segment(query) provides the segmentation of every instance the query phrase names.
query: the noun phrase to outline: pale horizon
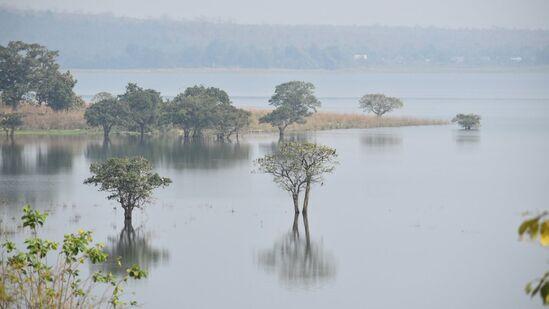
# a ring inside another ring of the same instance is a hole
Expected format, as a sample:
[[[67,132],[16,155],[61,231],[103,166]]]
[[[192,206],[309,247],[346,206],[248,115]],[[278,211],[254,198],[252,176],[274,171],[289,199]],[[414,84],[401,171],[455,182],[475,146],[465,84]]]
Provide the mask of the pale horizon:
[[[114,2],[102,0],[92,3],[76,0],[45,0],[41,1],[31,0],[0,0],[0,7],[9,9],[43,11],[84,14],[108,14],[118,17],[125,17],[143,19],[161,19],[194,21],[199,20],[214,22],[230,22],[240,24],[309,25],[377,26],[431,27],[453,29],[488,29],[497,28],[535,30],[549,30],[549,1],[539,0],[530,0],[526,1],[508,0],[499,1],[491,0],[480,3],[473,1],[447,1],[421,0],[412,3],[404,0],[372,1],[343,0],[336,3],[319,4],[311,0],[304,0],[297,2],[285,0],[263,3],[247,0],[237,0],[230,3],[212,0],[199,2],[189,1],[160,0],[152,3],[148,2],[124,0]],[[289,5],[293,5],[293,10],[288,10]]]

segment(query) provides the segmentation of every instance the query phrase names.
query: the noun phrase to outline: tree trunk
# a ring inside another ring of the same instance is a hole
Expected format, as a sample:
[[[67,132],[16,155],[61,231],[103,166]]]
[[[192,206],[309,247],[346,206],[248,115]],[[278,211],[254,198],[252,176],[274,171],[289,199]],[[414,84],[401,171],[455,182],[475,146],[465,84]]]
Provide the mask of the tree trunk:
[[[140,127],[140,141],[143,141],[144,139],[144,133],[145,127],[146,126],[142,125]]]
[[[103,129],[104,136],[103,136],[104,138],[104,142],[108,142],[109,141],[109,137],[110,129],[108,126],[104,126]]]
[[[299,214],[296,213],[294,216],[294,218],[292,228],[293,236],[295,240],[299,239],[299,233],[298,222]]]
[[[128,207],[124,208],[124,217],[125,225],[128,224],[131,226],[132,218],[132,212],[133,208],[131,207]]]
[[[292,195],[294,206],[294,210],[296,215],[300,213],[299,208],[299,195],[296,193],[292,194]]]
[[[311,245],[310,238],[310,234],[309,230],[308,217],[306,213],[304,211],[303,216],[303,220],[305,232],[306,242],[306,256],[308,256],[310,252],[310,243]]]
[[[305,193],[303,204],[303,214],[305,215],[307,214],[309,199],[310,190],[311,186],[311,179],[307,179]]]
[[[280,126],[278,127],[279,131],[279,141],[282,141],[284,139],[284,135],[285,127]]]
[[[13,128],[10,128],[9,135],[10,133],[10,139],[12,139],[13,141],[14,137],[15,128],[11,127]]]
[[[187,141],[189,140],[190,134],[190,130],[185,128],[183,130],[184,136],[184,140]]]

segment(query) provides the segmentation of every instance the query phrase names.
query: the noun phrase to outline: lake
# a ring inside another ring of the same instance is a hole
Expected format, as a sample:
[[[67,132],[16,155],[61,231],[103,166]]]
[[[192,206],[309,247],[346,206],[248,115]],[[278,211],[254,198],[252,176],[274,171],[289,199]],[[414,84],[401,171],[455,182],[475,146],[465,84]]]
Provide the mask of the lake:
[[[149,270],[149,278],[128,287],[146,308],[505,308],[541,308],[539,299],[531,299],[523,292],[526,283],[547,271],[547,254],[538,244],[518,241],[517,229],[526,210],[534,213],[548,208],[549,192],[549,73],[354,73],[332,72],[76,72],[78,94],[89,95],[105,90],[120,94],[129,80],[158,90],[170,97],[187,87],[198,83],[226,88],[236,105],[265,108],[276,83],[294,79],[314,82],[325,111],[358,112],[356,98],[367,92],[380,92],[404,98],[405,108],[394,114],[418,117],[449,119],[458,112],[482,114],[481,130],[465,132],[452,125],[440,126],[344,130],[289,134],[288,138],[321,143],[337,149],[340,164],[324,183],[313,188],[308,219],[294,218],[291,197],[274,184],[270,176],[253,172],[255,159],[278,148],[276,134],[246,135],[239,143],[225,144],[210,142],[184,144],[178,137],[151,138],[140,144],[134,138],[115,136],[111,146],[102,145],[100,136],[39,137],[19,136],[14,143],[0,140],[0,194],[3,225],[10,227],[18,220],[24,202],[51,213],[42,234],[60,241],[64,233],[82,228],[94,230],[95,239],[105,243],[109,253],[123,256],[127,263],[138,263]],[[168,188],[156,191],[153,204],[135,214],[132,230],[124,229],[123,212],[93,187],[81,184],[89,174],[89,164],[112,156],[141,155],[151,160],[159,173],[174,180]],[[16,240],[25,236],[16,231]]]

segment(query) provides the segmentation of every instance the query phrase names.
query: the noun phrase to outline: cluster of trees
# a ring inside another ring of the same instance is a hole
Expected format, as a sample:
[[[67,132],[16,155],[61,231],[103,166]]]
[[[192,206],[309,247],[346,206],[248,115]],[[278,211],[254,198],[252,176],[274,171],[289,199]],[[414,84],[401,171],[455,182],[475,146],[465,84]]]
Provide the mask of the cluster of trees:
[[[74,68],[146,68],[213,67],[323,69],[354,68],[372,66],[400,66],[404,65],[425,66],[441,65],[464,66],[478,65],[491,66],[501,65],[512,66],[549,64],[549,30],[467,29],[445,29],[430,27],[342,26],[318,25],[246,25],[231,23],[196,21],[175,21],[155,19],[143,20],[102,15],[70,14],[65,13],[18,11],[0,8],[0,44],[13,40],[37,41],[62,52],[61,62],[63,66]]]
[[[171,100],[164,101],[159,92],[152,89],[145,89],[135,84],[131,83],[127,85],[125,93],[116,97],[107,93],[101,93],[95,96],[92,104],[86,111],[84,116],[88,124],[93,127],[99,127],[103,129],[105,142],[109,140],[109,135],[113,127],[122,127],[139,132],[141,138],[155,126],[171,125],[183,130],[185,139],[194,138],[201,138],[205,129],[213,130],[220,141],[229,140],[233,134],[238,137],[241,130],[249,125],[251,113],[233,106],[228,94],[220,88],[199,86],[190,87]]]
[[[84,101],[73,92],[76,81],[69,71],[64,72],[60,71],[60,67],[56,60],[58,56],[58,52],[49,50],[45,47],[38,44],[29,44],[19,41],[13,41],[4,46],[0,45],[0,98],[3,104],[10,106],[15,110],[23,101],[46,105],[57,111],[62,110],[66,110],[75,106],[82,106]]]

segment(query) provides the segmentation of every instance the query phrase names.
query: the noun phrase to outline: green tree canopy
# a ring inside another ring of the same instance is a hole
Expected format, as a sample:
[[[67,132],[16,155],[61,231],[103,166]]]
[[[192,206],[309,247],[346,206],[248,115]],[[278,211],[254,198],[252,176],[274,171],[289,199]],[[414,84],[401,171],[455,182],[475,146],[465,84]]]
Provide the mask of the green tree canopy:
[[[102,127],[104,135],[104,141],[109,141],[109,134],[114,126],[121,126],[125,124],[129,115],[129,110],[128,105],[114,97],[110,98],[106,98],[93,104],[88,108],[86,110],[84,116],[88,125],[95,127]]]
[[[475,129],[480,127],[480,121],[481,117],[478,115],[474,114],[470,113],[472,114],[457,114],[452,120],[452,122],[457,122],[463,129],[468,130]]]
[[[14,135],[15,129],[23,125],[23,115],[20,113],[11,112],[13,113],[0,113],[0,127],[4,129],[9,136],[13,139]]]
[[[178,95],[165,106],[163,118],[175,125],[183,129],[185,138],[189,137],[192,130],[193,137],[200,137],[204,129],[215,129],[217,134],[220,139],[224,139],[238,132],[249,123],[250,113],[237,108],[233,106],[226,91],[214,87],[194,86],[188,88],[182,93]]]
[[[305,189],[305,195],[303,203],[303,212],[307,213],[311,184],[322,181],[325,174],[331,173],[335,169],[337,155],[335,149],[325,146],[312,143],[287,142],[282,144],[276,153],[264,156],[256,161],[260,171],[274,176],[274,181],[291,194],[293,199],[295,213],[299,213],[299,197],[301,192]]]
[[[370,113],[371,112],[380,117],[386,113],[393,111],[395,109],[402,108],[403,104],[401,100],[397,98],[393,97],[389,97],[382,94],[367,94],[360,98],[359,103],[360,107],[366,112]]]
[[[206,87],[202,85],[194,85],[196,86],[189,87],[184,90],[183,96],[188,97],[204,96],[216,98],[220,104],[232,104],[228,94],[223,90],[219,88],[213,87]]]
[[[251,112],[245,110],[237,108],[231,105],[224,104],[222,105],[218,105],[215,110],[215,115],[214,126],[219,140],[230,139],[231,135],[236,134],[238,139],[238,137],[240,130],[248,126],[250,123]]]
[[[270,98],[269,103],[276,108],[270,113],[259,119],[260,123],[269,123],[274,126],[278,127],[281,139],[284,135],[284,131],[290,124],[297,123],[305,123],[307,117],[317,110],[321,103],[314,94],[315,86],[311,83],[300,81],[290,81],[276,86],[274,95]]]
[[[152,89],[144,89],[133,83],[129,83],[126,88],[126,92],[120,96],[120,100],[124,103],[128,105],[129,109],[128,125],[130,129],[137,129],[140,134],[141,141],[143,139],[145,132],[151,129],[156,123],[158,119],[160,107],[162,103],[162,99],[159,92]]]
[[[168,178],[162,177],[152,171],[152,167],[148,160],[141,157],[135,157],[129,158],[126,157],[122,158],[110,158],[104,162],[91,164],[90,169],[93,176],[85,180],[84,183],[99,186],[99,190],[108,192],[107,200],[116,200],[124,210],[125,221],[131,222],[132,218],[132,212],[134,208],[141,208],[149,202],[153,190],[160,187],[168,186],[172,181]]]
[[[65,110],[73,106],[77,105],[80,101],[73,91],[76,81],[69,71],[65,72],[60,72],[60,68],[56,61],[58,55],[58,51],[51,51],[44,47],[38,44],[29,44],[19,41],[12,41],[6,46],[0,46],[0,89],[2,102],[16,109],[21,102],[25,100],[35,100],[40,104],[45,104],[55,110]]]

